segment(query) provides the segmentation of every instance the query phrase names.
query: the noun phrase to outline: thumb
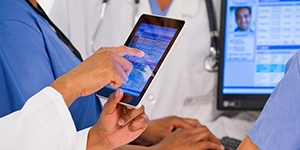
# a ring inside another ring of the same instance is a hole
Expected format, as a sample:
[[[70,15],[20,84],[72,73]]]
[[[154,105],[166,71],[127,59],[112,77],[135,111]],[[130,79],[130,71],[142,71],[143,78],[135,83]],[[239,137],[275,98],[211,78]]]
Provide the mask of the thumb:
[[[123,94],[123,91],[120,89],[118,89],[118,90],[111,94],[107,101],[104,105],[103,108],[102,113],[106,114],[110,114],[114,112],[117,109],[118,103],[119,102],[122,100],[124,92]]]

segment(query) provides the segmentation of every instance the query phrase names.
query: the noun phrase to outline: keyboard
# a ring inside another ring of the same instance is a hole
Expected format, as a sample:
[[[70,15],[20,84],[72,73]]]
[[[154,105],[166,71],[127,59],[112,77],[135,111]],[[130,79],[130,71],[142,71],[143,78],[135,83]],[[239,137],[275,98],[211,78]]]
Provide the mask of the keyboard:
[[[234,138],[230,138],[227,136],[223,137],[223,138],[219,140],[223,146],[224,146],[225,150],[236,150],[240,144],[242,142],[239,140]]]

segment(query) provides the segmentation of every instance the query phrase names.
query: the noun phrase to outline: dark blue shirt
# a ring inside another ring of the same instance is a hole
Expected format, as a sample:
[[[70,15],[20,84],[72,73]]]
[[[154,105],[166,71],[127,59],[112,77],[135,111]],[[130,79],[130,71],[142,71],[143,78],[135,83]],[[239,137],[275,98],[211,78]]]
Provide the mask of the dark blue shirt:
[[[0,118],[22,108],[26,100],[45,87],[49,85],[60,76],[72,69],[80,63],[80,61],[67,47],[58,37],[49,24],[44,18],[36,13],[25,0],[1,0],[0,3]],[[77,129],[80,130],[93,125],[97,122],[101,112],[101,106],[100,101],[96,98],[95,93],[89,96],[78,98],[69,108]]]

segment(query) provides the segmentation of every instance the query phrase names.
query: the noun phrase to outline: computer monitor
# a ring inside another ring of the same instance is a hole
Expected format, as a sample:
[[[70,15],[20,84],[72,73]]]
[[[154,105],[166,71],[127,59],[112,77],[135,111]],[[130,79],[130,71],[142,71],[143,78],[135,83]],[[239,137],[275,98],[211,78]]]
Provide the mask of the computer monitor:
[[[284,74],[286,64],[290,57],[300,49],[300,0],[222,0],[220,44],[218,90],[217,108],[224,110],[261,110],[276,85],[282,78]]]

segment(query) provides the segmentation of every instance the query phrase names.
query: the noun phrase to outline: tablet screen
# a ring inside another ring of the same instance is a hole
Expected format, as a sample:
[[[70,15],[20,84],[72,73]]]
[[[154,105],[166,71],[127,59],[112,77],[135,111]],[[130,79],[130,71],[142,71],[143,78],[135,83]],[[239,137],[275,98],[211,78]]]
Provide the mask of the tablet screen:
[[[177,20],[166,18],[154,16],[145,16],[143,15],[138,22],[124,45],[135,48],[145,52],[145,54],[143,57],[139,58],[131,56],[123,56],[133,64],[133,67],[129,75],[126,83],[118,89],[122,89],[124,93],[130,95],[130,100],[127,99],[126,103],[135,106],[139,104],[142,97],[149,86],[159,68],[179,33],[179,32],[183,26],[183,22],[180,27],[179,24],[176,24]],[[96,94],[106,97],[111,93],[117,90],[112,88],[108,85],[107,85]],[[126,102],[123,99],[122,102]],[[146,19],[142,19],[145,17]]]
[[[129,45],[129,46],[140,50],[145,52],[145,56],[141,58],[134,57],[130,56],[125,56],[126,59],[130,61],[133,65],[133,69],[129,75],[128,80],[121,88],[125,93],[130,94],[136,96],[140,95],[147,82],[151,76],[159,61],[162,57],[164,53],[176,32],[178,30],[172,28],[164,27],[148,24],[142,23],[135,34]],[[112,87],[107,86],[108,89]]]

